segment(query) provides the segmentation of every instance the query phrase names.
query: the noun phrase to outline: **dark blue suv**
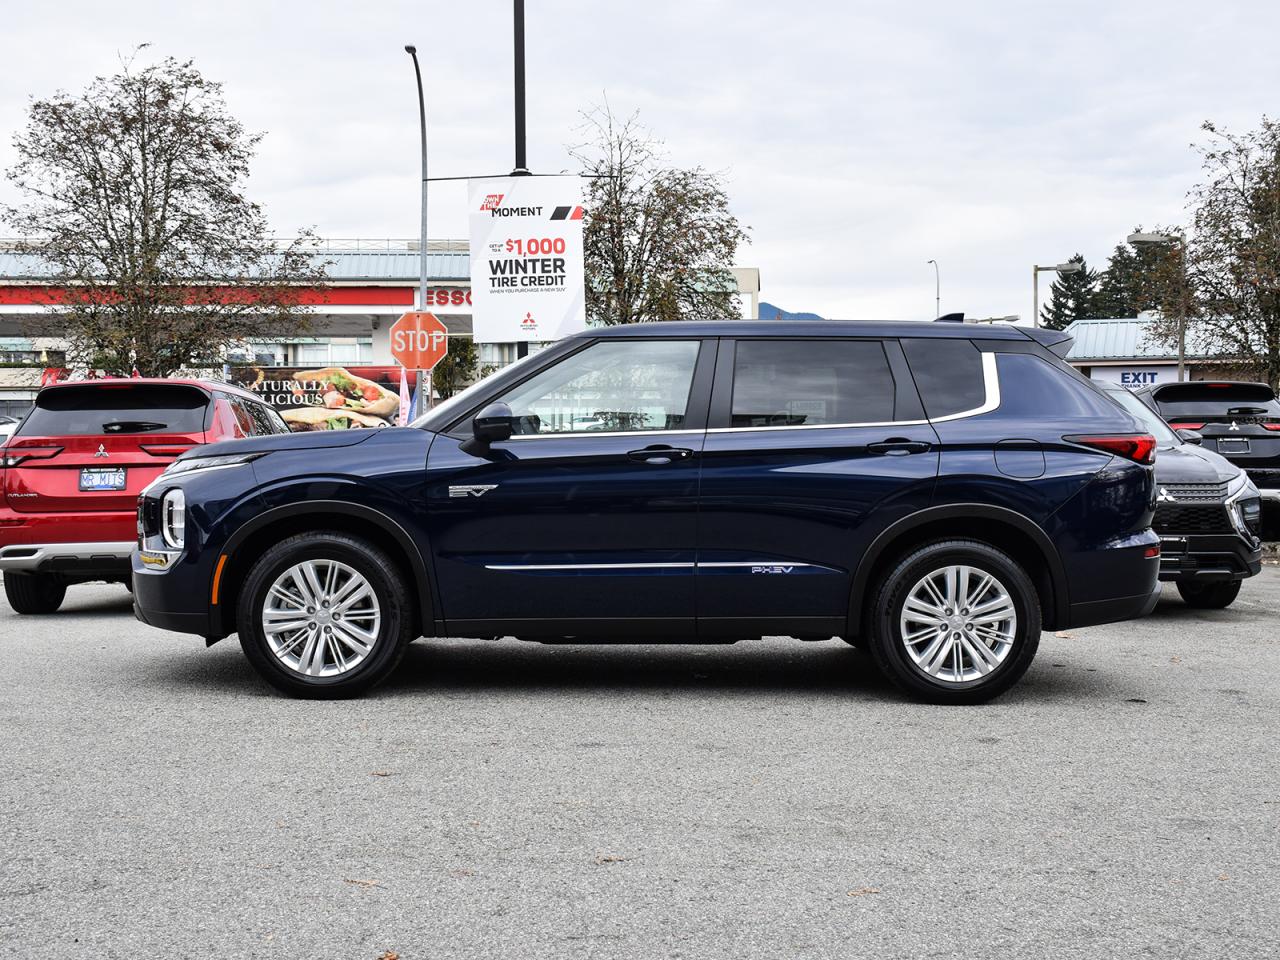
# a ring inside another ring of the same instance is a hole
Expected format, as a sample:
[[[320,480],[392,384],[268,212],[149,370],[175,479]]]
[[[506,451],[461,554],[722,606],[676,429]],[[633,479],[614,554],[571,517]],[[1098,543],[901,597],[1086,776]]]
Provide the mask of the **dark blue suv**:
[[[296,696],[331,697],[361,693],[392,672],[408,643],[420,636],[503,637],[549,642],[724,643],[765,635],[844,640],[866,650],[884,672],[913,696],[940,702],[977,702],[999,694],[1024,674],[1042,632],[1141,616],[1155,604],[1160,541],[1152,531],[1154,440],[1135,419],[1059,359],[1062,334],[939,323],[658,323],[596,330],[561,341],[450,399],[407,428],[314,432],[214,444],[179,458],[139,501],[140,544],[133,563],[137,616],[148,624],[216,639],[237,631],[246,655],[269,683]]]

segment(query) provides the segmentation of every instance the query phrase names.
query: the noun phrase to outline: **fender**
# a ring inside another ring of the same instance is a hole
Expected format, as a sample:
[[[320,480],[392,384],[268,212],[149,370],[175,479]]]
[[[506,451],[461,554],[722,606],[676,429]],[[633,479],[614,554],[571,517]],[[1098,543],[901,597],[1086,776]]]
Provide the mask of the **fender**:
[[[272,523],[290,517],[314,514],[339,514],[358,518],[375,526],[392,537],[401,547],[409,559],[416,583],[408,585],[418,594],[423,633],[428,636],[434,633],[433,607],[430,589],[422,590],[422,585],[430,585],[433,581],[429,574],[427,562],[417,545],[399,522],[382,512],[363,505],[337,500],[310,500],[302,502],[277,506],[257,515],[242,525],[226,540],[221,552],[230,557],[248,537]],[[226,612],[219,612],[219,619],[225,621]]]
[[[848,624],[850,635],[857,635],[861,630],[865,593],[882,557],[899,537],[915,528],[938,521],[965,519],[985,519],[1003,522],[1023,533],[1034,543],[1045,560],[1053,590],[1053,623],[1066,623],[1069,606],[1068,581],[1057,549],[1042,528],[1024,515],[1004,507],[978,503],[959,503],[926,508],[896,521],[876,536],[862,556],[852,578]]]

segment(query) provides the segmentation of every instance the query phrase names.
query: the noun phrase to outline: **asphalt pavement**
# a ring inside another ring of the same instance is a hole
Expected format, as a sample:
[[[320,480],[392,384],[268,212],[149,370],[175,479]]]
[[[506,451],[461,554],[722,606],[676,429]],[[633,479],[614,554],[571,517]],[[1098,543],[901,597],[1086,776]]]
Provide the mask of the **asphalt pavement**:
[[[1146,620],[1045,636],[1038,659],[1018,688],[986,707],[950,708],[909,703],[876,676],[868,658],[838,641],[807,644],[780,638],[720,647],[554,647],[507,641],[422,641],[411,647],[397,677],[365,700],[321,704],[283,699],[254,676],[234,639],[213,646],[135,623],[123,587],[72,587],[62,614],[21,618],[0,603],[0,955],[28,958],[608,958],[1229,957],[1276,957],[1280,938],[1280,568],[1268,567],[1226,612],[1190,611],[1172,591]]]

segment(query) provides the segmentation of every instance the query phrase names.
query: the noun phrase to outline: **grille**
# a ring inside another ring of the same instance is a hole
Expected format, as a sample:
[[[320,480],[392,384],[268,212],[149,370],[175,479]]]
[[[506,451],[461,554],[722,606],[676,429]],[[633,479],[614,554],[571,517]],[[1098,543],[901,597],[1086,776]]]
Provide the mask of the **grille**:
[[[1157,533],[1175,535],[1223,533],[1230,533],[1234,531],[1225,507],[1220,503],[1158,503],[1152,527]]]
[[[1204,483],[1158,484],[1159,489],[1178,500],[1199,503],[1209,502],[1218,503],[1226,498],[1228,484],[1224,483]]]

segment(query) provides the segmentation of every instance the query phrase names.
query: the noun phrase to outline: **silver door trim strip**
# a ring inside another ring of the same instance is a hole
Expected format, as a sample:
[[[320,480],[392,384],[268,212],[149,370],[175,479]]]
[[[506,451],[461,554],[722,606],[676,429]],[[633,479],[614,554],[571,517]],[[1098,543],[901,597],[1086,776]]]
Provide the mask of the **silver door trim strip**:
[[[776,560],[756,560],[752,561],[717,562],[655,562],[623,563],[549,564],[486,564],[485,569],[504,571],[604,570],[616,569],[620,570],[633,569],[684,569],[700,567],[715,568],[743,568],[767,566],[809,567],[813,564]]]
[[[536,434],[512,435],[508,440],[515,441],[525,441],[543,439],[622,437],[630,437],[668,435],[682,435],[701,434],[706,432],[700,429],[677,429],[675,430],[663,430],[596,432],[589,431],[558,433],[544,433]]]

